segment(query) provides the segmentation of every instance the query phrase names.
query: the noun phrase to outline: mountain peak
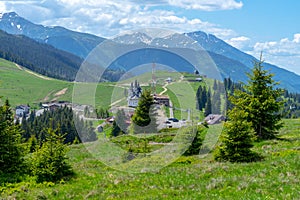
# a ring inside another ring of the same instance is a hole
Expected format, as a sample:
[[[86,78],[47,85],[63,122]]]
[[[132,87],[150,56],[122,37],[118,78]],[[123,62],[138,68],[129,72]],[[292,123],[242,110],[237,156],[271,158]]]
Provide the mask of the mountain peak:
[[[7,12],[9,13],[4,13],[0,14],[0,17],[2,14],[2,18],[16,18],[20,16],[15,12]]]

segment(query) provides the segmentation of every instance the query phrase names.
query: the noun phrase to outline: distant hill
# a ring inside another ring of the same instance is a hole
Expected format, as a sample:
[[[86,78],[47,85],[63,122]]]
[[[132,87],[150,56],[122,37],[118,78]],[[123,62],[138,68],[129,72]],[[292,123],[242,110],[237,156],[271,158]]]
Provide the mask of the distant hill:
[[[15,12],[11,12],[9,13],[4,13],[0,19],[0,29],[8,33],[18,35],[24,35],[37,41],[44,43],[49,44],[57,48],[62,50],[67,51],[80,57],[85,58],[91,50],[105,39],[94,35],[83,33],[75,32],[59,26],[49,27],[44,26],[35,24],[21,17]]]
[[[33,40],[25,36],[17,35],[11,35],[4,32],[0,30],[0,57],[9,60],[29,69],[38,73],[51,77],[70,81],[74,80],[77,72],[83,60],[76,56],[67,52],[57,49],[52,46],[45,44],[40,43]]]
[[[256,58],[239,50],[213,35],[209,34],[199,31],[185,34],[190,37],[199,43],[206,50],[214,53],[231,59],[241,63],[250,69],[253,67],[253,61],[257,60]],[[275,74],[274,80],[281,82],[281,86],[287,89],[292,92],[300,92],[300,76],[294,73],[274,65],[267,63],[264,63],[265,68],[271,71],[271,73]],[[234,79],[234,81],[238,81],[238,79]]]
[[[177,48],[188,48],[198,52],[203,50],[207,52],[215,63],[223,78],[225,77],[229,77],[236,82],[242,81],[244,82],[248,80],[246,73],[250,71],[256,58],[241,51],[213,35],[207,34],[198,30],[197,32],[182,34],[175,34],[160,38],[152,38],[148,35],[144,33],[137,33],[137,32],[118,37],[114,40],[122,44],[132,45],[136,44],[143,45],[148,48],[152,46],[156,47],[172,49]],[[264,65],[269,71],[275,75],[274,80],[280,82],[281,87],[287,89],[291,92],[300,92],[300,76],[292,72],[268,63],[264,63]],[[171,63],[176,61],[175,57],[168,56],[165,64]],[[182,68],[177,69],[175,64],[169,66],[175,66],[176,70],[182,71],[186,71],[186,65],[179,63]],[[130,62],[138,62],[136,59]],[[192,50],[190,54],[193,54]],[[120,62],[118,62],[119,66]]]

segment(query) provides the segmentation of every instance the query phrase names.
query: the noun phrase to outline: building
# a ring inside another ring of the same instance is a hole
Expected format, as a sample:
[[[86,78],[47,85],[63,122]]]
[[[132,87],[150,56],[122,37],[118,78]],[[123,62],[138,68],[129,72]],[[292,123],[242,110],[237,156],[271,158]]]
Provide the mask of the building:
[[[170,105],[170,100],[168,96],[162,95],[154,95],[154,102],[157,104],[164,105],[169,107]]]
[[[66,106],[70,106],[70,104],[66,102],[60,102],[62,103],[58,102],[53,102],[51,103],[46,103],[42,104],[42,108],[45,110],[48,110],[53,111],[59,108]]]
[[[25,115],[27,116],[28,115],[30,111],[30,107],[26,105],[20,105],[16,107],[16,116],[19,117],[23,117]]]
[[[211,114],[209,115],[205,118],[205,122],[206,121],[208,125],[212,125],[222,123],[220,122],[225,121],[225,117],[223,115]]]
[[[171,83],[173,81],[171,77],[168,77],[166,80],[167,83]]]
[[[142,93],[142,88],[141,88],[139,83],[138,83],[136,79],[135,82],[130,84],[132,85],[130,87],[128,90],[128,96],[127,100],[129,108],[130,107],[137,107],[138,105],[138,103]]]

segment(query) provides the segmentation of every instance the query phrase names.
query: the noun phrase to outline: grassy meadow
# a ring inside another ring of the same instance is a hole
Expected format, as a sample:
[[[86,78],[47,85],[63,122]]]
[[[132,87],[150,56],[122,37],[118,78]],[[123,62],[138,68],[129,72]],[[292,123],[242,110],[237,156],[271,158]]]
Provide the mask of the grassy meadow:
[[[4,98],[1,100],[8,98],[12,106],[14,107],[21,104],[28,104],[33,107],[38,108],[38,104],[41,102],[45,102],[61,100],[72,102],[72,98],[74,83],[53,79],[36,74],[28,70],[18,67],[14,63],[1,59],[0,60],[0,95]],[[119,98],[123,93],[123,89],[116,87],[114,83],[100,83],[94,86],[94,85],[76,83],[76,89],[80,88],[79,89],[80,93],[78,99],[76,97],[77,103],[87,104],[91,102],[91,97],[95,98],[95,103],[97,107],[108,107],[112,102],[111,98],[113,93],[118,94],[115,98]],[[89,95],[91,87],[95,87],[95,91],[92,95],[94,96]]]
[[[186,157],[181,157],[172,164],[154,173],[131,173],[115,170],[105,165],[87,151],[87,147],[80,145],[72,145],[68,154],[76,175],[69,180],[65,180],[58,183],[47,183],[37,184],[30,178],[20,183],[2,184],[0,186],[1,199],[173,199],[278,199],[299,199],[300,193],[300,136],[299,132],[300,126],[300,119],[294,119],[292,120],[284,120],[285,124],[284,128],[280,131],[279,139],[260,142],[255,144],[254,150],[260,153],[264,156],[264,160],[259,162],[251,163],[220,163],[213,161],[211,153],[202,159],[198,156]]]

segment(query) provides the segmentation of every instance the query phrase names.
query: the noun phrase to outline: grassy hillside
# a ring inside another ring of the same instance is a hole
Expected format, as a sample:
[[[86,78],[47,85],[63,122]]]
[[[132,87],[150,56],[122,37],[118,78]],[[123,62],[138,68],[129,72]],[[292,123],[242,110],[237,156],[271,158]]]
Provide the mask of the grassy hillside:
[[[103,165],[100,161],[90,155],[82,145],[72,145],[69,155],[76,174],[75,178],[55,184],[51,183],[36,184],[31,180],[16,184],[10,184],[5,187],[0,185],[0,191],[2,198],[6,199],[117,199],[231,199],[298,199],[300,195],[300,182],[299,178],[300,158],[300,134],[299,136],[300,122],[299,118],[294,120],[285,120],[285,126],[280,133],[279,140],[273,140],[261,142],[255,144],[254,150],[261,153],[265,158],[262,162],[242,164],[220,163],[213,161],[211,155],[201,159],[196,156],[192,157],[181,157],[176,162],[156,173],[133,174],[125,172],[116,171],[108,166]]]
[[[72,83],[47,78],[42,76],[38,77],[38,76],[28,72],[24,69],[18,68],[15,64],[5,60],[0,59],[0,94],[5,98],[9,98],[11,105],[24,104],[28,103],[31,104],[38,103],[44,101],[48,101],[53,99],[56,93],[66,88],[67,88],[66,94],[62,96],[66,95],[70,97],[72,88]]]
[[[55,100],[59,100],[72,101],[73,83],[49,78],[34,73],[11,62],[1,59],[0,60],[0,96],[3,96],[3,99],[9,98],[10,102],[13,107],[20,104],[25,104],[29,103],[31,106],[36,107],[38,106],[39,102],[46,102]],[[119,89],[114,87],[114,84],[110,83],[102,83],[97,85],[96,100],[96,105],[99,106],[107,107],[110,105],[111,101],[112,92],[119,93]],[[79,103],[85,103],[89,102],[85,93],[83,93]],[[85,87],[86,83],[82,85]]]

